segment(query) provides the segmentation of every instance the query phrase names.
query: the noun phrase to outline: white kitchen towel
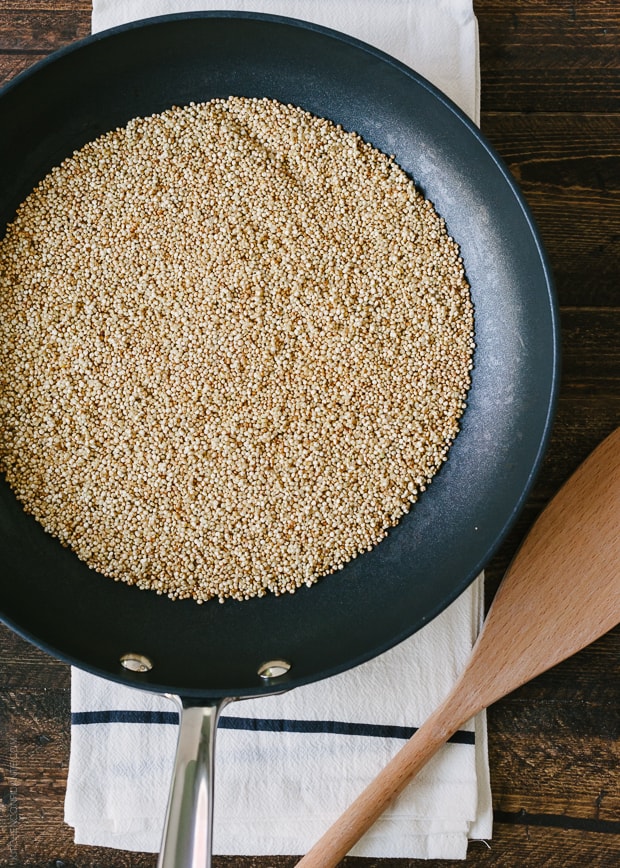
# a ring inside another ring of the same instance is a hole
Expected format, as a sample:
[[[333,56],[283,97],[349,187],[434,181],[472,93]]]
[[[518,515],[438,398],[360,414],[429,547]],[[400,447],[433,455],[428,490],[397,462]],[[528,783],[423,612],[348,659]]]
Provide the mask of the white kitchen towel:
[[[219,854],[257,855],[300,854],[306,851],[374,776],[445,696],[467,659],[483,616],[483,576],[422,631],[379,657],[351,671],[279,696],[231,704],[222,714],[217,741],[214,851]],[[75,828],[75,843],[149,852],[158,851],[177,737],[177,709],[163,697],[127,688],[74,669],[72,673],[72,714],[71,751],[65,807],[65,821]],[[132,20],[171,12],[222,9],[258,11],[296,17],[341,30],[377,46],[420,72],[455,100],[477,122],[479,117],[479,79],[477,27],[470,0],[257,0],[253,2],[174,2],[170,0],[93,0],[93,31]],[[481,713],[433,759],[352,852],[365,857],[465,858],[468,839],[491,838],[492,816],[486,740],[486,717]]]
[[[225,855],[296,855],[306,852],[446,695],[469,655],[482,609],[482,577],[435,620],[402,644],[351,671],[277,696],[246,700],[228,706],[222,714],[217,738],[214,853]],[[151,853],[159,847],[176,743],[177,708],[166,698],[123,687],[76,669],[72,672],[72,718],[71,751],[65,809],[66,822],[75,827],[75,842]],[[491,837],[491,805],[484,714],[456,734],[351,852],[356,855],[397,858],[465,858],[468,839]]]

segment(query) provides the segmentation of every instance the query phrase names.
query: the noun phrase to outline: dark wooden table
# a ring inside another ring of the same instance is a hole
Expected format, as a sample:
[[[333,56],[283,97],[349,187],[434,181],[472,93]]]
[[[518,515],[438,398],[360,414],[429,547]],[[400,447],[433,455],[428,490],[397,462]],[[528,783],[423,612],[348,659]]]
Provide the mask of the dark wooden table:
[[[620,264],[620,4],[601,0],[528,2],[524,0],[479,0],[474,4],[480,24],[482,80],[482,129],[511,168],[534,211],[554,269],[563,327],[563,376],[555,428],[539,479],[515,528],[487,569],[490,598],[513,552],[541,509],[586,455],[620,423],[620,354],[618,344]],[[471,843],[467,866],[615,866],[620,864],[620,790],[618,772],[620,630],[616,630],[568,661],[508,697],[489,711],[489,742],[495,822],[491,845]],[[74,846],[71,830],[63,824],[63,803],[69,752],[69,670],[0,626],[0,866],[140,868],[156,864],[153,856]],[[0,84],[52,51],[90,32],[90,0],[0,0]],[[295,858],[216,858],[218,868],[289,868]],[[348,858],[345,866],[403,868],[419,863],[411,860],[367,860]],[[429,862],[429,868],[463,863]]]

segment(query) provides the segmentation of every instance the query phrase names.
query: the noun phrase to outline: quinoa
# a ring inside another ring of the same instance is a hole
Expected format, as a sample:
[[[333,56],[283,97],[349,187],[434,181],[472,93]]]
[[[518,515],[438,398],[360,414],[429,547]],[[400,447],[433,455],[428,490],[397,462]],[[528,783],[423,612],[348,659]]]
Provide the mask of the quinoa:
[[[444,461],[457,432],[470,383],[473,347],[473,309],[459,249],[441,218],[398,164],[355,134],[298,108],[271,100],[233,97],[171,109],[147,118],[137,118],[89,143],[52,170],[23,202],[0,245],[0,468],[25,510],[88,565],[106,576],[177,598],[241,600],[310,585],[376,545],[410,508]]]

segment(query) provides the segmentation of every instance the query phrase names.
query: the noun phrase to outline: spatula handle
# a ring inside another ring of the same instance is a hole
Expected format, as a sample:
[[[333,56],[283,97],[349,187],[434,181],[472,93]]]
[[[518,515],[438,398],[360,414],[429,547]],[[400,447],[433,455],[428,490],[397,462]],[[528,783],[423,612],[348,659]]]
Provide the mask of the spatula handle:
[[[401,792],[414,776],[471,715],[470,711],[454,706],[452,693],[436,711],[425,722],[405,745],[297,864],[297,868],[334,868],[385,810],[389,803]]]

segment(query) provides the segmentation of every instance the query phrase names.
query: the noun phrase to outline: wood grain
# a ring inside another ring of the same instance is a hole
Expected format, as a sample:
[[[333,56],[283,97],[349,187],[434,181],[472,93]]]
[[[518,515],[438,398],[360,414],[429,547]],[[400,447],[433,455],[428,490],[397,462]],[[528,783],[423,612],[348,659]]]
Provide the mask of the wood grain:
[[[617,155],[620,138],[620,114],[564,114],[532,115],[487,113],[482,116],[482,128],[504,159],[523,191],[545,242],[552,264],[559,300],[562,305],[616,306],[618,300],[617,285],[614,279],[620,259],[620,160]]]
[[[617,112],[620,108],[619,56],[617,48],[620,41],[620,7],[615,3],[592,2],[515,2],[505,3],[495,2],[476,2],[474,6],[479,19],[480,29],[481,64],[485,75],[482,96],[482,111],[537,113],[574,112]]]
[[[76,40],[88,34],[90,26],[90,17],[82,10],[81,14],[75,14],[80,10],[73,10],[65,3],[65,8],[56,10],[39,9],[35,15],[27,6],[20,9],[9,9],[0,6],[0,51],[15,53],[20,51],[48,53],[63,45]]]
[[[0,86],[6,83],[17,74],[24,71],[34,63],[44,58],[47,54],[89,34],[92,4],[87,0],[34,0],[28,3],[11,0],[2,0],[0,7]]]
[[[583,701],[577,702],[539,700],[535,703],[524,700],[513,699],[489,710],[489,722],[492,726],[490,753],[495,771],[494,804],[497,811],[504,812],[526,811],[530,814],[563,816],[568,824],[578,818],[594,821],[607,821],[617,825],[620,819],[620,797],[616,780],[619,756],[617,715],[612,704]],[[565,743],[578,739],[583,744],[577,757],[573,751],[566,752]],[[524,786],[520,793],[505,784],[516,773]],[[611,757],[613,763],[607,764],[605,757]]]
[[[545,461],[522,514],[486,570],[489,601],[520,542],[551,497],[585,457],[620,421],[619,357],[620,199],[620,4],[602,0],[475,0],[481,41],[482,129],[518,179],[541,231],[554,274],[561,308],[563,371],[556,419]],[[620,863],[620,788],[618,784],[618,743],[620,739],[620,630],[615,631],[498,703],[489,712],[489,748],[495,817],[493,841],[471,844],[465,865],[499,868],[556,866],[613,868]],[[69,670],[0,626],[0,868],[155,868],[154,856],[75,846],[62,818],[69,745]],[[91,0],[1,0],[0,5],[0,83],[5,82],[49,52],[89,33]],[[346,859],[344,868],[457,868],[462,862]],[[216,868],[293,868],[296,858],[216,858]],[[578,826],[591,821],[617,824],[611,828]]]

